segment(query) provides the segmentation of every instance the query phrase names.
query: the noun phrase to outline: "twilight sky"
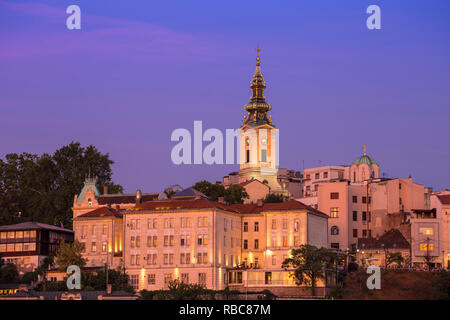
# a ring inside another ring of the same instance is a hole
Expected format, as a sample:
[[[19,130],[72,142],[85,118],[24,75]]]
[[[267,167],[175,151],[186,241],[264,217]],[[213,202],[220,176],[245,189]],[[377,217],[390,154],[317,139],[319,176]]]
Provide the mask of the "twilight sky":
[[[260,43],[262,71],[268,86],[265,95],[273,107],[271,114],[274,123],[280,130],[280,166],[300,170],[304,161],[305,168],[328,164],[349,164],[362,153],[362,144],[368,144],[368,154],[374,158],[389,177],[413,177],[415,182],[438,189],[450,187],[450,0],[424,0],[382,1],[376,0],[234,1],[116,0],[112,1],[72,0],[37,1],[0,0],[0,158],[11,152],[50,153],[72,141],[94,145],[115,160],[113,181],[124,186],[128,193],[140,188],[145,192],[156,192],[175,182],[186,187],[201,179],[220,180],[222,176],[237,169],[237,165],[172,165],[169,152],[176,143],[170,141],[171,132],[178,127],[193,130],[193,120],[202,120],[204,129],[215,128],[222,130],[240,127],[244,114],[243,108],[250,96],[249,83],[255,68],[255,46]],[[366,9],[371,3],[381,6],[382,30],[367,30],[366,25]],[[65,9],[73,3],[81,7],[81,30],[67,30]]]

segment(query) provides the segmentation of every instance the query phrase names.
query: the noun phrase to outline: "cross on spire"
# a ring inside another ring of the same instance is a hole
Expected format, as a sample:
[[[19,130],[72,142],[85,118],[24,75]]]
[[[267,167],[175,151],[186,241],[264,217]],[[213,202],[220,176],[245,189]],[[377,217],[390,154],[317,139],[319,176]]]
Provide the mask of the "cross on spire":
[[[259,48],[259,44],[258,44],[256,49],[255,50],[257,53],[257,60],[259,60],[259,54],[261,51],[260,46]]]
[[[364,151],[364,157],[366,155],[367,147],[365,143],[362,148]]]

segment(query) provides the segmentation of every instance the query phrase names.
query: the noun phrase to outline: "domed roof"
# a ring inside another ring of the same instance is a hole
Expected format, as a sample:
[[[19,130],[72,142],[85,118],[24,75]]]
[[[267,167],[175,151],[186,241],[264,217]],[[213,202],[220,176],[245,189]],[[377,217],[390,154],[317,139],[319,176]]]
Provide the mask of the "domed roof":
[[[364,155],[356,159],[352,164],[359,165],[364,163],[370,166],[373,164],[379,165],[374,159],[366,155]]]

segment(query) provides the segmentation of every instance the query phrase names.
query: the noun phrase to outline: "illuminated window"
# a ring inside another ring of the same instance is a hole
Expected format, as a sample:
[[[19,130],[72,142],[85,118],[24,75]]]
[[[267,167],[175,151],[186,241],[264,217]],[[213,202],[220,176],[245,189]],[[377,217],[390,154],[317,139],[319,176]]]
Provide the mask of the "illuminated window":
[[[420,251],[427,251],[427,244],[420,244]],[[429,244],[428,247],[428,251],[432,251],[434,250],[434,246],[433,244]]]
[[[294,232],[299,232],[300,227],[300,223],[298,219],[297,218],[294,222]]]
[[[108,241],[107,243],[106,241],[102,243],[102,252],[107,252]]]
[[[136,236],[136,248],[139,248],[140,246],[140,236]]]
[[[288,237],[287,236],[283,236],[282,239],[283,243],[283,247],[287,247],[288,245]]]
[[[337,207],[334,207],[330,208],[330,217],[333,218],[338,218],[339,216],[339,208]]]
[[[426,235],[433,235],[433,233],[434,233],[432,228],[420,228],[419,231],[421,234]]]
[[[91,252],[96,252],[96,242],[92,242],[91,245]]]

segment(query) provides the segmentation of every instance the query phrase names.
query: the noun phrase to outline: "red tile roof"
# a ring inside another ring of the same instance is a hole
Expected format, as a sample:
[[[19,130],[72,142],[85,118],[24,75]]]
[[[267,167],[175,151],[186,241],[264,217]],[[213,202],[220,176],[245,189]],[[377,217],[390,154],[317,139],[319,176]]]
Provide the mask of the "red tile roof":
[[[321,215],[325,217],[329,217],[327,215],[313,208],[295,200],[279,203],[267,203],[260,206],[256,204],[238,204],[228,205],[204,199],[198,200],[179,200],[157,201],[144,202],[138,205],[134,208],[129,209],[128,211],[134,211],[147,210],[151,211],[156,210],[170,210],[193,209],[220,209],[232,212],[245,214],[258,213],[272,211],[286,211],[305,210],[315,214]]]
[[[256,213],[272,211],[286,211],[301,210],[305,210],[310,212],[328,217],[326,214],[303,203],[295,200],[289,200],[289,201],[278,203],[263,203],[261,207],[256,204],[235,204],[230,206],[241,213]]]
[[[253,182],[257,182],[266,186],[269,188],[269,186],[263,183],[257,179],[250,179],[252,180],[247,180],[238,184],[239,186],[244,187],[249,184]]]
[[[122,212],[124,211],[123,209],[119,211],[106,207],[101,207],[94,210],[78,216],[74,219],[81,218],[89,218],[108,217],[115,217],[120,218],[123,216]]]
[[[235,210],[229,206],[221,203],[212,201],[205,199],[201,199],[197,200],[176,200],[154,201],[145,202],[138,204],[135,208],[129,209],[129,211],[140,210],[169,210],[192,209],[213,209],[215,208],[234,212]]]
[[[437,195],[437,196],[441,203],[446,205],[450,205],[450,194],[446,194],[448,195]]]

